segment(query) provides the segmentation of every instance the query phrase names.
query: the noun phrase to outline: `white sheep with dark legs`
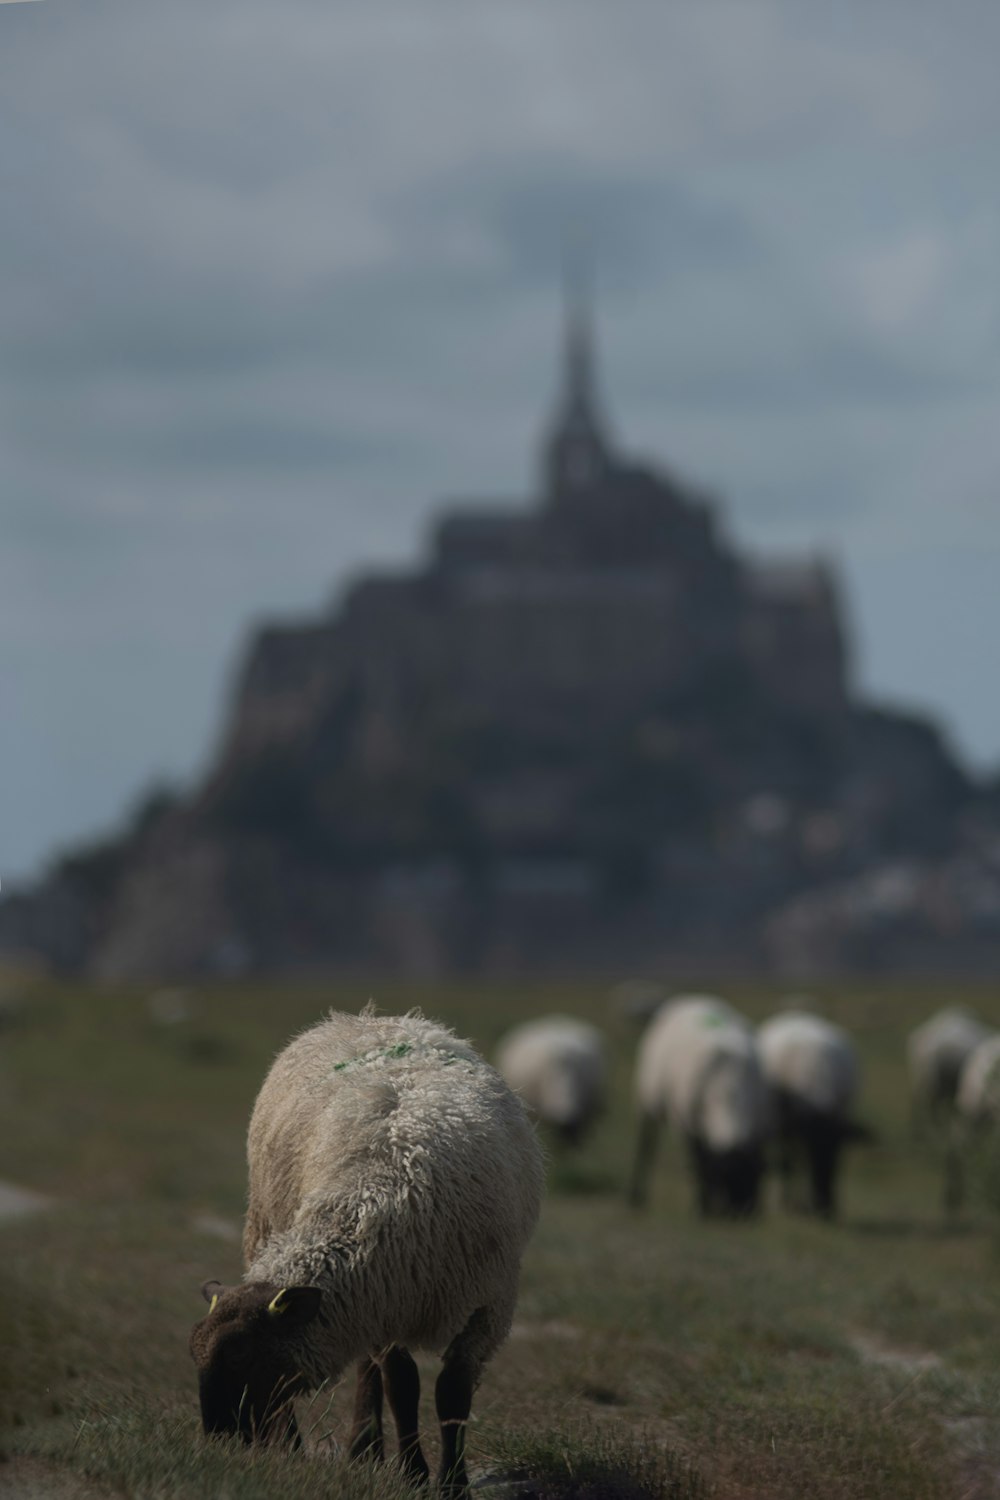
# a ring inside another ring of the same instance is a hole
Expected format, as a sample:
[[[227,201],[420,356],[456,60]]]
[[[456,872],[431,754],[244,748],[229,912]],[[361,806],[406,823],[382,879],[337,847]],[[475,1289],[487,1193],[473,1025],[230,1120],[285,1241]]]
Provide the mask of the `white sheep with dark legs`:
[[[907,1055],[911,1086],[912,1120],[915,1131],[925,1124],[946,1125],[955,1107],[959,1079],[967,1059],[992,1032],[971,1012],[961,1007],[951,1007],[937,1012],[915,1029],[907,1039]]]
[[[604,1039],[595,1026],[564,1016],[556,1015],[537,1019],[515,1027],[502,1039],[495,1058],[498,1070],[539,1121],[564,1144],[578,1145],[603,1109],[605,1101],[607,1065]]]
[[[819,1016],[791,1009],[772,1017],[758,1029],[758,1045],[765,1076],[771,1090],[779,1172],[783,1180],[785,1203],[790,1206],[797,1159],[804,1158],[809,1181],[811,1209],[825,1217],[834,1217],[837,1205],[837,1178],[842,1148],[848,1141],[870,1139],[868,1130],[850,1118],[860,1078],[855,1046],[844,1030]]]
[[[723,1000],[708,996],[686,996],[669,1001],[657,1012],[640,1042],[636,1070],[636,1092],[640,1115],[639,1135],[630,1193],[631,1202],[638,1207],[646,1202],[657,1138],[664,1120],[686,1140],[695,1181],[698,1207],[703,1215],[748,1216],[756,1211],[763,1168],[763,1148],[769,1125],[768,1097],[751,1028],[744,1018]]]
[[[401,1468],[417,1483],[429,1476],[418,1432],[419,1377],[410,1349],[444,1350],[435,1399],[441,1431],[440,1484],[450,1493],[463,1493],[468,1485],[463,1446],[473,1391],[484,1367],[508,1333],[516,1298],[521,1256],[538,1216],[544,1175],[540,1149],[522,1103],[472,1047],[442,1026],[417,1015],[377,1017],[370,1008],[360,1015],[333,1014],[291,1042],[277,1057],[257,1097],[248,1134],[249,1195],[244,1234],[244,1282],[234,1287],[205,1283],[209,1312],[193,1329],[190,1348],[198,1370],[204,1430],[269,1443],[298,1444],[291,1398],[337,1379],[354,1362],[359,1373],[350,1454],[381,1459],[383,1390],[396,1420]]]

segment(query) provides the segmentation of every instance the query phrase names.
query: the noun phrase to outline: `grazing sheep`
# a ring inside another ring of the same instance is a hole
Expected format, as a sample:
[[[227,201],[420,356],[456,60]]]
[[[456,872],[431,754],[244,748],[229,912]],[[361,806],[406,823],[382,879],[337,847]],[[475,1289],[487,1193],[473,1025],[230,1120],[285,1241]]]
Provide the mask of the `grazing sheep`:
[[[1000,1034],[985,1035],[969,1055],[960,1071],[955,1100],[956,1108],[962,1119],[973,1125],[994,1125],[1000,1122]]]
[[[907,1053],[910,1073],[913,1121],[915,1129],[926,1121],[939,1124],[947,1123],[955,1107],[959,1078],[967,1059],[991,1031],[970,1012],[960,1006],[939,1011],[912,1032],[907,1041]]]
[[[991,1130],[995,1132],[1000,1122],[1000,1034],[992,1034],[984,1037],[966,1058],[959,1075],[945,1156],[944,1203],[945,1211],[955,1211],[962,1207],[965,1195],[965,1160],[977,1139],[981,1139]]]
[[[551,1016],[522,1024],[509,1032],[499,1045],[496,1063],[498,1070],[537,1118],[568,1145],[577,1145],[604,1106],[607,1069],[604,1039],[594,1026],[563,1016]]]
[[[756,1210],[763,1165],[763,1144],[768,1128],[768,1097],[750,1025],[729,1004],[715,997],[695,996],[673,999],[658,1011],[640,1042],[636,1072],[636,1090],[640,1113],[640,1129],[630,1196],[634,1205],[643,1205],[648,1195],[648,1182],[661,1122],[666,1118],[687,1141],[696,1184],[698,1205],[702,1214],[750,1215]]]
[[[849,1140],[866,1139],[869,1132],[849,1118],[859,1085],[859,1069],[854,1045],[842,1029],[815,1015],[792,1010],[774,1016],[759,1028],[757,1037],[763,1070],[771,1092],[781,1174],[788,1204],[797,1155],[804,1154],[810,1179],[811,1207],[822,1216],[833,1217],[836,1207],[836,1178],[842,1146]]]
[[[475,1050],[444,1027],[417,1015],[377,1017],[370,1008],[359,1016],[335,1013],[292,1041],[277,1057],[256,1100],[248,1133],[249,1195],[243,1242],[245,1272],[242,1286],[204,1285],[210,1312],[192,1329],[191,1352],[198,1370],[205,1433],[238,1434],[247,1442],[299,1444],[291,1398],[339,1377],[351,1361],[359,1364],[350,1454],[381,1459],[383,1386],[396,1422],[401,1468],[416,1482],[429,1475],[418,1435],[419,1377],[409,1348],[445,1350],[435,1398],[441,1429],[441,1485],[452,1495],[468,1489],[463,1447],[472,1394],[483,1368],[508,1333],[515,1303],[521,1256],[539,1213],[543,1176],[541,1152],[523,1105]]]

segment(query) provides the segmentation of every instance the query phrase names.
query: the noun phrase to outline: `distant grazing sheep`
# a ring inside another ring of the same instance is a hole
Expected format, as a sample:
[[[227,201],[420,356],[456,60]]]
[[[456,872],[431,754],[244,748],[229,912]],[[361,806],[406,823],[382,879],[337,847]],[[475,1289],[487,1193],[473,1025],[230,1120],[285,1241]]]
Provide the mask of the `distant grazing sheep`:
[[[414,1482],[429,1476],[418,1432],[419,1376],[409,1348],[444,1350],[435,1406],[441,1426],[440,1482],[447,1494],[465,1493],[468,1483],[463,1447],[473,1392],[484,1366],[508,1333],[515,1303],[521,1256],[539,1213],[543,1176],[541,1152],[524,1107],[493,1068],[451,1031],[416,1014],[379,1017],[369,1009],[359,1016],[335,1013],[294,1040],[278,1055],[257,1097],[248,1134],[249,1196],[243,1243],[245,1275],[240,1287],[207,1282],[202,1290],[211,1309],[192,1331],[191,1350],[199,1375],[204,1432],[239,1435],[244,1441],[299,1445],[291,1400],[359,1363],[350,1455],[382,1459],[382,1383],[397,1425],[401,1466]]]
[[[501,1041],[496,1060],[497,1069],[543,1125],[569,1145],[577,1145],[604,1107],[607,1071],[605,1044],[601,1033],[592,1025],[564,1016],[550,1016],[525,1023],[511,1030]]]
[[[764,1073],[772,1094],[779,1163],[788,1204],[797,1156],[804,1155],[809,1177],[812,1210],[830,1218],[836,1211],[836,1180],[842,1146],[848,1141],[868,1138],[868,1131],[850,1118],[859,1083],[859,1068],[854,1044],[843,1030],[821,1017],[792,1009],[772,1017],[759,1028],[757,1038]]]
[[[1000,1034],[986,1035],[969,1055],[961,1069],[956,1094],[956,1107],[962,1119],[972,1124],[993,1125],[1000,1123]]]
[[[955,1007],[939,1011],[912,1032],[907,1041],[907,1047],[914,1126],[927,1122],[945,1123],[954,1109],[959,1080],[964,1064],[981,1042],[991,1035],[991,1030],[966,1009]]]
[[[689,1149],[700,1211],[704,1214],[749,1215],[756,1210],[763,1165],[763,1145],[768,1129],[768,1097],[752,1031],[745,1019],[724,1001],[707,995],[676,998],[660,1008],[640,1042],[636,1070],[636,1091],[640,1115],[640,1129],[630,1196],[637,1207],[646,1201],[653,1157],[661,1123],[666,1120],[683,1136]]]
[[[974,1142],[1000,1126],[1000,1033],[985,1036],[967,1057],[959,1075],[945,1161],[944,1202],[946,1210],[952,1211],[961,1208],[965,1195],[965,1161]]]

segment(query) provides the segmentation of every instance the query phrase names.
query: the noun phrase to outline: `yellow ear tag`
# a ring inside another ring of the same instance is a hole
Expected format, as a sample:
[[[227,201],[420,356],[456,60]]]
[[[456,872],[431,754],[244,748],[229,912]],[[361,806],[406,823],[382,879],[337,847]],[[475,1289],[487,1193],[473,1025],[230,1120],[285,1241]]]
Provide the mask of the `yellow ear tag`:
[[[219,1294],[213,1294],[209,1309],[210,1313],[214,1311],[217,1303],[219,1299]]]
[[[269,1304],[268,1309],[269,1314],[274,1315],[279,1315],[287,1311],[287,1307],[283,1300],[286,1297],[287,1289],[282,1289]]]

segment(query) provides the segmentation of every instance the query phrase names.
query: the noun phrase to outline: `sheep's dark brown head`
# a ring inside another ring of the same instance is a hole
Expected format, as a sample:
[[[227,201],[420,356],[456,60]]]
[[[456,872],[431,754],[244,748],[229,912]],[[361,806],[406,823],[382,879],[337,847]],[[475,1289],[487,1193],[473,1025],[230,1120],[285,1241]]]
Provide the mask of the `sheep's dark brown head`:
[[[291,1403],[304,1384],[296,1358],[296,1334],[316,1316],[323,1293],[309,1285],[282,1288],[264,1283],[250,1283],[230,1288],[211,1280],[201,1288],[210,1312],[191,1329],[190,1351],[198,1372],[202,1419],[205,1434],[238,1435],[247,1443],[297,1444],[298,1436]]]

